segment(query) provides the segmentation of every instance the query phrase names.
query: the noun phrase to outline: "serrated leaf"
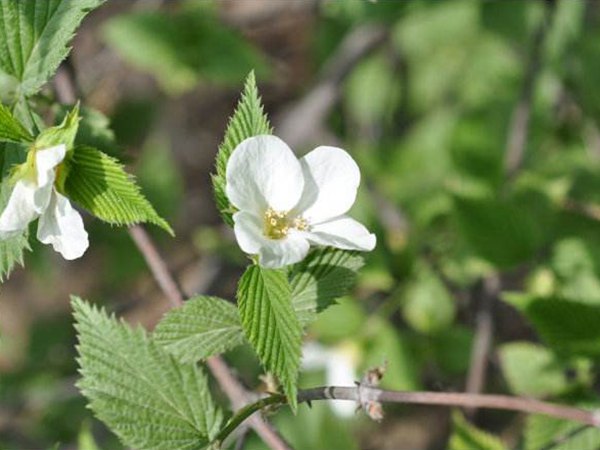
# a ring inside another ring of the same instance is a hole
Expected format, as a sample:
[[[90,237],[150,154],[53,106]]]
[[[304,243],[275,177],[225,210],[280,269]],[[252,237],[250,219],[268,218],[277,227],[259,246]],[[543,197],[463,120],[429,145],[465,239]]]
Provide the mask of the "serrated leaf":
[[[298,372],[300,362],[302,330],[294,312],[291,301],[291,292],[286,273],[282,270],[267,270],[255,264],[247,268],[240,281],[237,294],[239,311],[243,329],[246,337],[253,347],[266,369],[274,373],[281,382],[291,408],[295,411],[297,407],[296,399]]]
[[[564,366],[560,364],[555,355],[545,347],[527,342],[513,342],[500,346],[499,353],[502,371],[509,385],[511,392],[517,395],[536,397],[544,397],[550,395],[558,395],[568,387]]]
[[[224,139],[218,150],[215,167],[216,171],[212,178],[215,200],[219,211],[224,221],[229,225],[233,225],[232,212],[232,206],[227,198],[225,189],[226,181],[226,169],[229,158],[236,146],[244,140],[253,136],[272,133],[272,129],[263,108],[256,84],[254,72],[250,72],[246,80],[243,93],[234,113],[230,120],[226,130]]]
[[[0,0],[0,56],[0,69],[5,75],[5,85],[11,87],[15,98],[29,96],[36,93],[51,77],[70,50],[69,43],[75,31],[87,13],[102,4],[105,0],[55,0],[33,1]]]
[[[26,229],[23,233],[17,234],[7,239],[0,240],[0,281],[3,281],[11,272],[17,264],[22,266],[24,262],[24,250],[30,250],[28,239],[28,232]],[[9,175],[13,166],[24,162],[26,154],[23,150],[14,144],[5,144],[0,147],[0,175],[2,176],[0,184],[0,215],[7,204],[13,188]]]
[[[317,314],[335,303],[336,299],[347,294],[355,284],[358,270],[364,265],[364,259],[359,253],[329,248],[318,248],[310,252],[303,261],[293,266],[289,274],[289,278],[292,294],[292,303],[302,327],[309,325],[315,319]]]
[[[455,411],[452,416],[453,422],[453,432],[448,446],[449,450],[506,450],[504,444],[495,436],[479,429],[467,422],[460,412]]]
[[[144,222],[152,223],[161,227],[169,233],[174,234],[168,223],[158,215],[152,206],[144,197],[132,176],[126,173],[122,165],[114,158],[103,153],[95,148],[77,145],[69,162],[68,172],[64,186],[67,196],[99,218],[111,224],[128,225]]]
[[[180,364],[160,346],[152,341],[141,328],[134,329],[108,315],[103,311],[77,298],[72,301],[79,343],[78,347],[81,378],[77,385],[89,400],[91,409],[127,446],[150,450],[172,448],[194,450],[204,448],[216,434],[222,421],[222,414],[211,398],[206,377],[194,364]]]
[[[530,302],[525,309],[525,314],[532,323],[542,339],[550,346],[558,352],[570,356],[578,355],[596,357],[600,356],[600,305],[591,304],[555,298],[539,298]]]
[[[196,362],[212,355],[222,353],[243,344],[245,341],[236,307],[225,300],[216,297],[200,296],[185,302],[183,306],[169,311],[156,327],[153,336],[155,341],[182,362]]]
[[[5,105],[0,104],[0,141],[18,143],[28,143],[34,139],[17,118],[13,116],[9,109],[4,106]]]

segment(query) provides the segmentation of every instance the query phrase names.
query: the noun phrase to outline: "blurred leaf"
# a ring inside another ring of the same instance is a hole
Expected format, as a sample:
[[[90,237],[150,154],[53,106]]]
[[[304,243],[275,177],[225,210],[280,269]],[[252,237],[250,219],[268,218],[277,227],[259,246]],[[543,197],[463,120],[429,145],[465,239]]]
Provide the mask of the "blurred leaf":
[[[301,325],[306,326],[314,320],[317,314],[335,303],[336,299],[345,295],[355,284],[358,270],[364,265],[364,260],[358,253],[330,248],[313,249],[303,261],[293,266],[289,274],[290,285],[292,292],[292,303]]]
[[[0,0],[0,33],[3,37],[0,47],[0,69],[10,78],[12,95],[27,96],[35,94],[54,73],[62,60],[66,57],[70,50],[69,45],[75,31],[87,13],[101,5],[105,0],[61,0],[27,1]]]
[[[164,11],[131,13],[111,19],[104,27],[104,35],[107,42],[128,62],[154,75],[165,90],[173,94],[179,94],[194,88],[202,79],[221,84],[236,84],[252,69],[262,72],[266,72],[266,66],[260,54],[232,29],[223,25],[205,8],[195,8],[191,4],[174,12]]]
[[[435,353],[435,361],[443,371],[451,375],[464,375],[468,370],[470,363],[470,357],[473,340],[473,330],[464,326],[456,325],[436,334],[433,338],[433,346]]]
[[[377,55],[360,62],[352,72],[345,86],[346,95],[343,96],[349,113],[354,122],[364,126],[371,126],[380,125],[384,117],[398,93],[397,84],[392,69],[383,55]]]
[[[363,371],[382,365],[386,367],[385,374],[381,382],[383,388],[399,390],[416,390],[421,385],[418,376],[418,365],[412,353],[408,342],[404,335],[400,334],[391,323],[382,318],[371,316],[369,320],[369,329],[366,344],[364,350],[364,357],[361,367]]]
[[[293,309],[291,301],[291,290],[285,271],[265,269],[253,264],[247,268],[239,283],[237,297],[240,316],[244,333],[267,370],[273,372],[280,380],[291,408],[295,411],[297,407],[297,381],[301,355],[302,329]]]
[[[127,446],[148,449],[180,448],[203,449],[216,434],[222,421],[222,414],[213,402],[209,391],[207,377],[193,364],[180,364],[159,346],[150,340],[142,328],[133,329],[80,299],[74,298],[72,302],[79,342],[78,348],[81,379],[77,385],[88,399],[95,414],[115,432]]]
[[[185,302],[183,306],[169,311],[159,323],[155,329],[153,336],[154,341],[161,345],[183,363],[194,363],[215,354],[223,353],[245,342],[236,306],[218,297],[198,296]]]
[[[18,143],[28,143],[34,139],[25,128],[16,117],[14,117],[10,110],[0,103],[0,141]]]
[[[594,259],[591,250],[590,243],[578,238],[568,238],[560,241],[555,244],[552,260],[552,266],[556,273],[560,283],[559,293],[563,297],[583,302],[600,304],[600,280],[596,274]]]
[[[184,183],[183,176],[179,169],[173,152],[165,136],[151,136],[145,144],[136,166],[137,179],[146,196],[153,206],[160,211],[168,218],[176,218],[181,206],[184,193]]]
[[[500,346],[499,351],[500,361],[503,373],[513,394],[530,397],[543,397],[557,395],[561,393],[569,386],[565,374],[565,367],[560,363],[552,352],[542,346],[526,342],[513,342]]]
[[[159,226],[172,235],[173,231],[167,222],[158,215],[152,206],[144,197],[132,177],[126,173],[122,165],[115,159],[92,147],[82,146],[76,148],[70,161],[64,188],[67,195],[73,200],[99,218],[111,224],[126,225],[143,222],[148,222]]]
[[[555,450],[596,450],[600,445],[600,430],[590,427],[586,427],[574,422],[562,420],[540,415],[529,415],[526,420],[526,424],[524,432],[524,450],[538,450],[544,448]]]
[[[524,262],[531,258],[542,242],[546,233],[548,223],[540,223],[540,217],[532,215],[532,209],[537,205],[530,203],[518,202],[514,200],[503,200],[491,197],[487,198],[474,198],[455,196],[454,201],[455,215],[460,232],[472,248],[479,256],[500,268],[508,268]]]
[[[426,334],[434,334],[446,328],[453,322],[456,311],[454,300],[442,282],[433,271],[427,268],[420,268],[415,280],[409,285],[403,296],[403,300],[402,313],[406,321],[415,329]]]
[[[311,333],[313,333],[322,341],[326,343],[335,343],[347,338],[355,338],[361,334],[364,330],[367,319],[366,313],[360,305],[353,299],[349,297],[344,297],[339,299],[338,303],[318,314],[317,319],[311,326]]]
[[[83,426],[80,432],[78,438],[78,447],[77,445],[78,450],[101,450],[98,446],[95,441],[91,431],[91,427],[88,425]]]
[[[251,72],[247,77],[242,95],[234,113],[229,122],[226,130],[224,139],[220,146],[217,154],[215,167],[216,173],[212,175],[212,180],[216,204],[219,211],[226,224],[233,226],[232,216],[233,212],[232,206],[227,198],[225,189],[226,183],[226,169],[229,158],[236,146],[244,140],[253,136],[271,133],[272,129],[265,113],[257,90],[254,72]]]
[[[578,355],[596,357],[600,357],[600,309],[600,305],[596,305],[555,298],[539,298],[529,302],[525,310],[525,314],[532,323],[543,340],[550,346],[563,355],[571,357]]]
[[[452,415],[453,427],[453,432],[450,439],[448,450],[506,450],[506,448],[500,439],[493,435],[480,430],[466,421],[462,414],[455,410]]]
[[[509,3],[494,1],[484,1],[479,3],[480,13],[480,22],[486,29],[499,34],[502,38],[511,40],[515,44],[519,45],[526,41],[529,36],[528,15],[532,8],[532,3],[528,2],[519,2]]]

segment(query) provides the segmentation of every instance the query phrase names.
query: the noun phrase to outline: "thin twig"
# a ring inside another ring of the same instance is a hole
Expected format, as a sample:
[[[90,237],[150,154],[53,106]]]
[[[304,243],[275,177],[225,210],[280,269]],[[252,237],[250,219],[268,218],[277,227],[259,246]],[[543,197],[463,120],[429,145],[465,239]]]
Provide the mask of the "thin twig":
[[[376,402],[460,407],[467,408],[485,408],[507,410],[535,414],[539,414],[580,423],[586,426],[600,427],[600,416],[597,412],[530,399],[500,395],[436,392],[410,392],[386,390],[361,384],[350,387],[324,386],[299,391],[297,397],[298,403],[309,402],[320,400],[343,400],[356,402],[360,404]],[[249,416],[261,409],[270,406],[280,406],[287,403],[286,397],[281,394],[271,394],[238,411],[219,433],[216,440],[221,442],[239,426]]]
[[[173,307],[183,306],[185,295],[169,271],[167,266],[151,238],[141,226],[134,226],[129,229],[130,235],[149,267],[153,276]],[[248,403],[249,394],[241,384],[234,377],[224,361],[219,356],[214,356],[205,361],[217,381],[230,400],[235,409]],[[74,71],[67,59],[67,64],[60,67],[57,73],[54,86],[58,100],[63,103],[74,103],[78,97]],[[276,450],[291,450],[291,448],[273,427],[270,423],[264,420],[261,416],[255,415],[248,420],[249,425],[253,428],[269,448]]]

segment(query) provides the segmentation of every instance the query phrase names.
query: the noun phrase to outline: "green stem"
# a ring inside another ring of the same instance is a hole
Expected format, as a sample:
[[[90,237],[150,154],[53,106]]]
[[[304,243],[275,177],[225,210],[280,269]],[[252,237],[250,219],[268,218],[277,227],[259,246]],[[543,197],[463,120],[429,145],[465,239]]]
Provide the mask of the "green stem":
[[[282,405],[287,403],[286,396],[279,394],[274,394],[247,405],[236,412],[225,426],[217,435],[215,439],[216,443],[220,444],[240,425],[249,417],[256,412],[268,406],[275,405]]]

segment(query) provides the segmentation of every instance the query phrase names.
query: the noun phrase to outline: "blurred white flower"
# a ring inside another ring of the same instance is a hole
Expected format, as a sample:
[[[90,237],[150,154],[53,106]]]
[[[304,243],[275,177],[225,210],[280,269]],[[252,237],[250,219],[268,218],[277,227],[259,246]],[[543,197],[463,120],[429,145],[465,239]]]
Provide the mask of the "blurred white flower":
[[[82,256],[88,246],[88,235],[84,228],[83,221],[80,215],[71,205],[68,199],[57,191],[55,187],[56,172],[66,153],[66,148],[63,144],[50,148],[30,151],[26,162],[16,168],[15,175],[16,181],[8,202],[0,217],[0,240],[7,239],[27,229],[29,223],[39,217],[37,237],[43,244],[49,244],[66,259],[71,260]]]
[[[350,342],[343,343],[337,346],[329,348],[322,345],[316,342],[310,342],[303,345],[302,368],[305,370],[317,370],[324,369],[326,377],[326,386],[353,386],[358,378],[356,375],[356,367],[358,363],[359,353],[357,346]],[[338,400],[332,400],[330,403],[332,410],[339,415],[345,417],[352,416],[355,412],[357,405],[353,402]]]
[[[375,247],[376,239],[362,224],[345,215],[354,203],[360,181],[360,172],[356,163],[346,151],[336,147],[320,146],[298,160],[287,144],[277,137],[270,135],[262,135],[246,139],[235,148],[228,162],[226,173],[226,193],[230,201],[239,211],[233,215],[235,236],[242,250],[247,253],[259,255],[259,264],[268,268],[278,268],[301,261],[308,253],[310,244],[336,247],[340,249],[370,251]]]

